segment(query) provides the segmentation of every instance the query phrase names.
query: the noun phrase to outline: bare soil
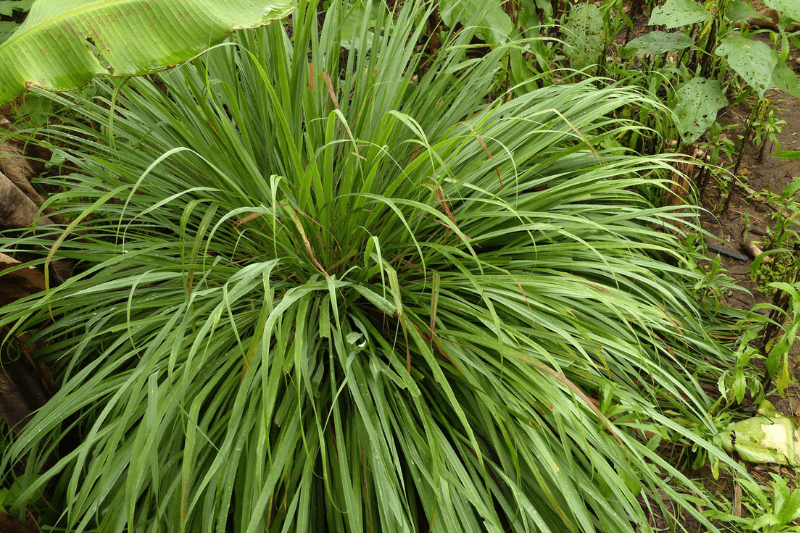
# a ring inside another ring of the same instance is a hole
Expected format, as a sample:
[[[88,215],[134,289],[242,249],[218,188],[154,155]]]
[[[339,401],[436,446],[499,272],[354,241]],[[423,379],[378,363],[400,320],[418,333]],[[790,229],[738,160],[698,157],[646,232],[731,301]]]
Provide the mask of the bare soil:
[[[768,141],[759,159],[760,149],[750,143],[746,146],[736,177],[728,176],[728,185],[733,184],[733,194],[727,209],[723,211],[727,195],[720,181],[712,179],[696,192],[696,197],[704,211],[701,217],[701,227],[718,240],[709,237],[708,242],[730,253],[708,250],[712,259],[719,257],[721,265],[742,290],[732,290],[723,296],[723,303],[741,310],[750,310],[757,304],[770,302],[771,298],[759,291],[758,282],[749,274],[753,260],[743,245],[747,242],[763,242],[769,228],[773,227],[776,206],[765,202],[759,193],[769,191],[777,195],[794,179],[800,179],[800,161],[772,157],[777,150],[800,150],[800,100],[777,90],[769,90],[765,95],[772,103],[778,119],[785,121],[782,131],[777,134],[778,145]],[[735,516],[748,516],[748,510],[742,506],[742,491],[729,473],[722,470],[717,480],[707,465],[696,471],[688,469],[683,474],[706,487],[708,493],[731,502]],[[695,519],[673,506],[668,497],[662,495],[669,518],[658,511],[654,512],[650,525],[657,530],[670,530],[677,525],[677,530],[698,533],[706,531]],[[800,413],[800,362],[798,356],[799,348],[797,343],[791,352],[793,359],[795,377],[784,399],[774,393],[768,398],[782,415],[797,417]],[[746,104],[724,110],[717,119],[721,124],[736,126],[726,135],[740,147],[751,109]],[[768,487],[773,473],[788,481],[792,490],[796,489],[797,475],[794,469],[776,465],[745,464],[751,477]],[[634,30],[620,34],[615,40],[620,44],[647,33],[648,15],[643,13],[629,13],[634,23]],[[787,64],[800,74],[800,50],[792,50]],[[674,447],[661,450],[661,455],[668,460],[683,450]],[[762,13],[767,9],[759,0],[751,0],[751,4]],[[769,34],[763,33],[753,37],[769,43]],[[722,531],[734,531],[721,522],[716,526]],[[742,407],[747,408],[750,399],[746,399]]]
[[[763,242],[767,230],[774,225],[773,216],[777,207],[760,200],[758,193],[766,190],[778,195],[793,179],[800,179],[800,162],[773,157],[777,147],[772,143],[767,143],[762,160],[758,159],[760,149],[751,145],[746,148],[739,170],[735,189],[727,211],[722,212],[726,197],[718,182],[711,180],[700,194],[705,212],[701,217],[701,224],[704,230],[718,238],[709,242],[740,256],[708,250],[712,259],[719,255],[721,264],[742,290],[733,290],[724,295],[723,303],[739,309],[750,310],[755,304],[771,302],[771,298],[759,292],[757,283],[750,274],[752,260],[743,244],[747,242]],[[774,103],[778,117],[786,122],[777,138],[781,150],[800,150],[800,100],[777,91],[769,91],[766,96]],[[730,474],[722,471],[719,479],[715,480],[709,467],[686,473],[689,477],[701,483],[713,494],[722,499],[729,499],[741,516],[747,516],[747,511],[741,508],[741,492]],[[793,416],[800,414],[800,368],[797,364],[798,348],[797,344],[791,352],[795,362],[793,382],[784,399],[774,393],[769,399],[782,415]],[[768,487],[772,473],[790,481],[790,488],[794,489],[798,474],[792,469],[777,465],[763,465],[747,464],[748,472],[757,480]],[[739,109],[731,108],[722,113],[719,120],[728,124],[737,124],[741,127],[730,134],[734,139],[743,134],[749,111],[745,108]],[[686,531],[699,533],[705,530],[692,517],[678,516],[679,523]],[[654,526],[667,528],[667,522],[661,517],[657,517]],[[727,531],[723,524],[718,524],[721,530]]]
[[[751,146],[746,149],[740,168],[734,195],[727,212],[721,213],[717,207],[724,203],[721,190],[717,183],[709,183],[703,192],[704,208],[711,210],[702,217],[703,228],[719,238],[718,245],[747,256],[747,251],[743,246],[746,229],[749,242],[762,241],[769,227],[773,226],[772,216],[776,208],[759,200],[752,195],[766,190],[778,195],[793,179],[800,179],[800,162],[772,157],[775,147],[772,143],[767,143],[762,161],[758,161],[758,148]],[[778,111],[777,116],[786,122],[781,133],[777,135],[781,150],[800,150],[800,99],[775,91],[768,91],[767,95],[773,102]],[[751,292],[738,291],[728,294],[725,303],[741,309],[749,309],[756,303],[766,302],[767,298],[757,293],[757,285],[749,276],[751,260],[744,261],[722,253],[721,260],[722,264],[741,286]],[[748,116],[735,109],[729,109],[719,119],[723,121],[744,125]]]

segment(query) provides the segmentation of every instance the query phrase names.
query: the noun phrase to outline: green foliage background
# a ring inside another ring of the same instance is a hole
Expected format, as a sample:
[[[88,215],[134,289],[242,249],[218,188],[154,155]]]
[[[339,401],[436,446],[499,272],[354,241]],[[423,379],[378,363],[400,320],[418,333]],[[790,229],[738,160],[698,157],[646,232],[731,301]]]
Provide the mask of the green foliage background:
[[[627,117],[642,109],[667,112],[662,103],[639,92],[584,73],[558,72],[561,85],[537,84],[547,76],[514,69],[524,50],[546,65],[535,40],[489,32],[480,24],[496,11],[475,11],[462,28],[441,30],[439,50],[423,54],[432,2],[407,2],[393,11],[379,3],[351,4],[335,1],[322,13],[314,2],[303,2],[289,22],[241,33],[189,64],[149,78],[95,82],[84,95],[50,96],[64,109],[60,124],[47,127],[49,145],[64,162],[63,176],[41,181],[64,189],[46,203],[72,221],[67,228],[40,227],[25,234],[4,236],[4,250],[28,252],[42,265],[63,258],[77,261],[75,276],[45,294],[7,307],[0,323],[49,341],[38,360],[56,369],[59,391],[4,453],[0,467],[19,490],[11,510],[19,514],[51,484],[52,495],[39,523],[73,531],[648,531],[648,515],[656,509],[669,516],[662,495],[714,531],[695,504],[716,505],[665,457],[667,449],[748,475],[718,447],[713,403],[702,388],[734,365],[734,353],[717,339],[732,328],[726,310],[710,306],[723,281],[705,278],[679,236],[695,229],[690,209],[658,206],[651,201],[667,188],[676,158],[639,155],[625,147],[655,133]]]

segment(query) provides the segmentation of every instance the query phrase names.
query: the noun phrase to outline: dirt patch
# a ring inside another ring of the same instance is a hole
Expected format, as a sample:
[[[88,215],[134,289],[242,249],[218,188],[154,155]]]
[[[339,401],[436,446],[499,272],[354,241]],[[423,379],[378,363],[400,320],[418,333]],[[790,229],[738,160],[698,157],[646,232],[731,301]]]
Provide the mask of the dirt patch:
[[[737,253],[739,257],[727,253],[711,252],[712,257],[720,256],[722,265],[736,279],[737,283],[752,294],[736,291],[727,295],[725,303],[740,309],[751,309],[754,303],[763,303],[768,301],[764,295],[758,293],[756,284],[749,274],[752,261],[744,242],[762,242],[767,230],[774,225],[775,206],[761,200],[758,194],[768,191],[778,195],[794,178],[800,178],[800,162],[772,157],[777,146],[771,142],[767,142],[762,160],[758,161],[759,149],[751,146],[746,149],[735,181],[728,181],[728,185],[733,185],[733,196],[727,211],[723,213],[720,208],[727,198],[718,182],[711,180],[702,191],[703,206],[707,211],[701,218],[703,229],[719,238],[717,242],[710,241],[723,248]],[[775,103],[778,119],[786,122],[781,132],[776,134],[781,150],[800,150],[800,99],[775,91],[768,91],[767,97]],[[748,116],[739,110],[728,110],[719,118],[730,124],[741,124],[743,129]],[[741,132],[728,135],[736,142]]]
[[[733,290],[724,295],[723,302],[738,309],[751,310],[755,304],[768,303],[773,299],[760,291],[758,284],[751,276],[752,254],[747,251],[746,243],[763,243],[768,231],[775,223],[776,206],[764,200],[766,191],[779,195],[790,182],[800,178],[800,162],[777,158],[772,155],[778,147],[775,143],[768,142],[759,161],[759,148],[751,145],[746,147],[727,211],[721,212],[727,196],[718,182],[711,180],[700,193],[705,211],[701,218],[702,228],[719,239],[708,241],[720,248],[721,252],[709,250],[711,258],[719,257],[721,265],[743,290]],[[782,131],[776,135],[780,150],[800,150],[800,100],[776,91],[768,91],[767,97],[774,103],[777,119],[785,121]],[[749,516],[747,509],[742,507],[742,490],[729,473],[722,471],[719,479],[714,479],[710,468],[706,467],[688,475],[704,485],[707,491],[722,500],[731,502],[731,508],[737,516]],[[784,399],[774,394],[769,398],[779,412],[786,416],[797,416],[800,412],[800,369],[796,365],[799,348],[796,344],[791,353],[794,379]],[[782,466],[750,464],[744,463],[752,477],[764,486],[768,487],[774,474],[788,481],[793,491],[797,477],[793,470]],[[719,120],[741,126],[730,134],[734,141],[743,133],[749,112],[747,109],[727,109]],[[696,532],[703,531],[690,516],[679,520],[686,531]],[[763,361],[755,361],[757,368],[764,372]],[[746,399],[745,407],[751,400]]]

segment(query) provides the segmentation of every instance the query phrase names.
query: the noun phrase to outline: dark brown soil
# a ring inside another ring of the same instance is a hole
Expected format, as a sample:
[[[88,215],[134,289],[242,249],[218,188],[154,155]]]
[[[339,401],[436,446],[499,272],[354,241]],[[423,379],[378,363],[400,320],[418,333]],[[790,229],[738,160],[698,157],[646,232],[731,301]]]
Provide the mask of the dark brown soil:
[[[727,211],[722,213],[720,207],[724,206],[725,196],[721,193],[718,183],[710,182],[702,193],[704,207],[709,211],[700,218],[703,228],[720,239],[714,244],[743,256],[748,255],[743,245],[745,235],[748,242],[763,241],[768,228],[774,225],[773,217],[776,207],[758,199],[758,192],[769,191],[778,194],[794,179],[800,179],[800,162],[772,157],[776,147],[768,143],[765,148],[762,161],[758,161],[759,148],[751,146],[746,148],[739,171],[738,183]],[[709,250],[712,258],[720,255],[721,264],[744,290],[728,292],[724,297],[723,302],[738,309],[750,310],[754,304],[772,301],[767,296],[758,292],[758,283],[750,276],[751,258],[737,258],[725,253],[720,254]],[[767,95],[777,109],[779,118],[786,122],[781,133],[777,135],[781,150],[800,150],[800,100],[772,90]],[[706,467],[698,471],[686,473],[722,499],[729,499],[745,517],[748,511],[741,511],[741,492],[729,474],[722,471],[719,480],[714,479],[710,469]],[[800,412],[800,367],[794,366],[794,380],[783,399],[775,393],[768,398],[781,413],[787,416],[797,416]],[[796,476],[795,470],[775,465],[760,465],[748,464],[747,468],[752,477],[768,487],[771,478],[770,474],[776,474],[794,483]],[[747,110],[728,109],[720,119],[741,126],[739,135],[743,132],[747,117]],[[686,531],[697,532],[705,531],[690,517],[684,517],[679,520]],[[798,349],[797,344],[791,352],[797,362]],[[724,525],[720,524],[721,531],[726,531]]]
[[[743,255],[748,255],[744,245],[745,229],[749,242],[762,242],[768,228],[774,225],[772,217],[777,208],[759,200],[756,194],[762,191],[770,191],[777,195],[794,179],[800,179],[800,162],[772,157],[775,147],[772,143],[767,143],[762,161],[758,162],[758,147],[749,146],[746,150],[739,171],[733,197],[726,213],[722,213],[719,207],[723,207],[725,199],[717,183],[710,182],[703,192],[704,208],[711,210],[702,217],[703,228],[720,238],[715,244]],[[767,96],[775,105],[778,117],[786,122],[781,133],[777,135],[781,150],[800,150],[800,100],[776,91],[768,91]],[[757,285],[749,275],[751,260],[743,261],[722,253],[721,263],[743,288],[751,292],[738,291],[727,294],[725,303],[741,309],[751,309],[754,303],[766,302],[767,298],[757,293]],[[737,110],[727,110],[720,119],[729,123],[744,125],[748,117]],[[742,133],[729,135],[739,137]],[[712,257],[718,255],[712,251]]]
[[[769,191],[778,195],[793,179],[800,179],[800,162],[772,157],[777,150],[800,150],[800,100],[772,89],[764,96],[772,102],[778,119],[786,122],[777,137],[779,147],[768,141],[759,160],[760,147],[747,143],[736,177],[727,176],[727,186],[733,185],[733,193],[727,210],[723,210],[727,196],[721,183],[725,176],[709,180],[693,199],[699,198],[705,211],[701,217],[702,228],[719,239],[708,242],[733,253],[721,253],[708,249],[712,260],[719,256],[722,266],[742,290],[732,290],[723,296],[723,303],[742,310],[750,310],[757,304],[770,302],[771,298],[759,292],[759,283],[749,274],[753,261],[742,244],[746,242],[764,242],[768,229],[774,226],[775,205],[767,203],[759,193]],[[688,470],[684,472],[688,477],[705,486],[709,494],[732,503],[732,510],[736,516],[749,516],[747,509],[742,507],[742,490],[729,473],[721,469],[719,479],[714,479],[710,467],[706,466],[696,471]],[[676,530],[697,533],[707,531],[695,519],[678,509],[664,496],[666,506],[672,516],[669,520],[658,512],[652,516],[650,525],[658,530]],[[794,367],[794,379],[784,399],[774,392],[768,397],[782,415],[793,416],[800,414],[800,365]],[[750,109],[746,103],[737,108],[732,107],[723,111],[718,118],[721,123],[735,127],[725,134],[738,146],[742,145],[741,138],[745,131]],[[746,464],[748,471],[753,478],[765,487],[769,486],[773,473],[789,481],[790,489],[795,490],[796,472],[792,469],[777,465]],[[647,32],[648,14],[633,14],[634,30],[619,35],[615,42],[622,44]],[[786,63],[800,73],[800,50],[793,50]],[[791,353],[794,364],[799,365],[797,343]],[[723,522],[716,526],[722,531],[743,531],[740,529],[731,529]],[[752,6],[763,11],[766,7],[757,0],[751,0]],[[675,450],[665,450],[661,455],[668,460]],[[754,37],[769,43],[768,33]],[[763,362],[757,360],[756,365],[763,369]],[[722,161],[731,167],[734,161]]]

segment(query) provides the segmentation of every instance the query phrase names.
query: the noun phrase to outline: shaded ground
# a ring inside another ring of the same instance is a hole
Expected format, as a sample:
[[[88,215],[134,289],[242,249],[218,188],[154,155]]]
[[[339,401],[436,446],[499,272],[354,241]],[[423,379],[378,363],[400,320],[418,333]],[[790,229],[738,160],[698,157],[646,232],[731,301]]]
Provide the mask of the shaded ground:
[[[769,228],[774,226],[775,205],[762,201],[760,193],[768,191],[778,195],[794,179],[800,179],[800,162],[777,158],[771,155],[776,147],[769,142],[764,151],[763,159],[758,162],[759,148],[747,146],[739,171],[737,186],[727,211],[722,214],[721,209],[726,199],[718,183],[713,180],[702,190],[703,205],[708,211],[701,219],[703,229],[718,237],[718,241],[708,241],[734,254],[709,251],[711,258],[720,257],[721,264],[744,290],[727,292],[723,298],[724,303],[741,310],[750,310],[755,304],[771,302],[771,298],[759,292],[758,283],[749,275],[753,261],[744,243],[762,244]],[[770,91],[767,95],[774,103],[778,117],[786,122],[781,133],[777,135],[781,150],[800,150],[800,100],[776,91]],[[719,479],[715,480],[709,467],[685,474],[705,485],[709,492],[731,502],[734,513],[740,516],[748,516],[747,511],[742,509],[742,492],[730,475],[722,471]],[[794,379],[784,399],[774,393],[769,399],[782,415],[793,416],[800,414],[800,367],[796,366],[798,350],[796,345],[792,351]],[[747,464],[748,471],[757,480],[768,487],[772,474],[776,474],[790,481],[790,486],[794,491],[797,475],[793,469],[775,465],[761,465]],[[728,109],[720,116],[720,121],[740,125],[742,132],[747,119],[747,110]],[[705,531],[695,520],[683,516],[680,521],[687,531],[698,532]],[[666,526],[664,519],[655,525]],[[730,133],[734,138],[742,133]],[[757,363],[763,370],[763,363]]]
[[[766,190],[778,196],[793,179],[800,179],[800,162],[773,157],[776,150],[800,150],[800,100],[776,90],[768,90],[765,96],[772,102],[777,119],[786,121],[777,137],[779,146],[767,141],[760,161],[759,148],[747,143],[735,180],[733,195],[727,210],[723,212],[726,196],[721,181],[725,176],[709,179],[695,197],[706,211],[701,218],[702,228],[719,240],[708,239],[708,243],[724,249],[726,254],[708,249],[711,259],[719,257],[721,265],[743,290],[731,290],[723,296],[723,303],[742,310],[751,310],[755,304],[771,302],[771,298],[759,292],[759,284],[750,274],[753,258],[745,243],[763,244],[768,231],[775,223],[776,206],[766,201],[763,194]],[[731,503],[731,510],[735,516],[751,516],[742,504],[743,495],[739,485],[728,472],[720,471],[719,479],[715,479],[710,468],[706,466],[698,470],[685,469],[685,475],[706,487],[708,494]],[[794,379],[784,399],[773,392],[769,399],[782,415],[800,416],[800,364],[797,342],[791,353]],[[677,522],[684,531],[700,533],[707,531],[694,518],[684,515],[673,506],[666,494],[662,496],[667,513],[655,510],[650,525],[657,530],[669,530]],[[744,105],[723,110],[718,117],[719,123],[734,126],[725,136],[739,146],[748,120],[750,109]],[[776,465],[745,464],[751,477],[768,487],[774,473],[789,481],[790,490],[796,490],[797,475],[794,469]],[[636,29],[628,34],[619,34],[617,41],[627,41],[647,33],[649,14],[639,13],[632,17]],[[661,449],[660,454],[668,461],[687,451],[677,446]],[[793,49],[787,63],[800,75],[800,50]],[[751,0],[751,4],[762,13],[767,9],[762,2]],[[763,33],[753,38],[769,43],[769,34]],[[721,531],[734,531],[722,523],[717,523]],[[700,142],[697,146],[706,153],[708,148]],[[763,361],[756,361],[756,367],[764,368]],[[719,395],[716,390],[707,390],[712,395]],[[743,412],[751,400],[745,399]],[[721,161],[730,167],[733,161]],[[669,520],[663,514],[672,515]]]
[[[774,225],[773,216],[777,208],[760,200],[752,194],[768,190],[777,195],[795,178],[800,178],[800,162],[777,158],[771,155],[775,150],[773,143],[767,143],[762,162],[758,162],[758,149],[751,146],[744,153],[734,196],[726,213],[717,210],[704,216],[702,220],[704,229],[720,238],[718,245],[747,256],[747,249],[742,245],[746,242],[763,242],[767,229]],[[767,95],[777,108],[779,118],[786,122],[781,133],[777,135],[781,150],[800,150],[800,100],[776,91],[768,91]],[[721,263],[741,286],[754,293],[758,286],[749,276],[751,259],[743,260],[722,253]],[[763,295],[734,292],[726,297],[726,303],[741,309],[750,309],[754,304],[768,301]],[[704,207],[711,210],[725,202],[717,184],[712,182],[703,191]],[[747,117],[734,109],[729,109],[719,119],[731,123],[744,124]]]

